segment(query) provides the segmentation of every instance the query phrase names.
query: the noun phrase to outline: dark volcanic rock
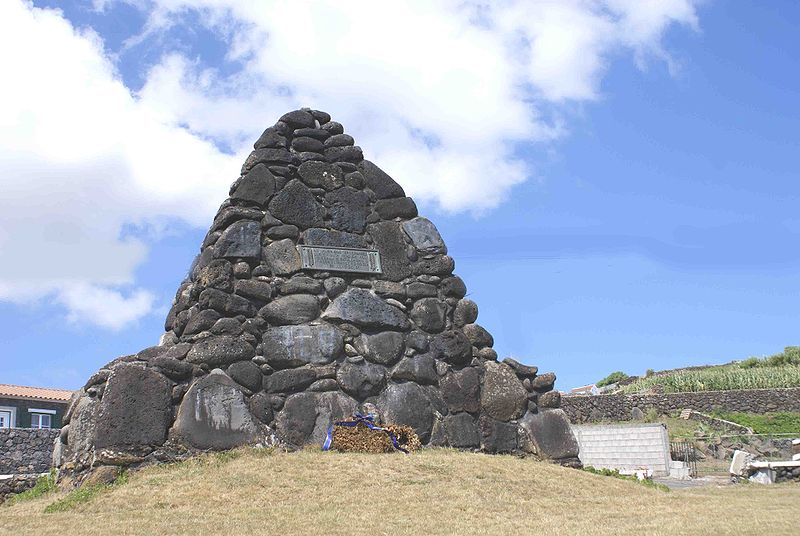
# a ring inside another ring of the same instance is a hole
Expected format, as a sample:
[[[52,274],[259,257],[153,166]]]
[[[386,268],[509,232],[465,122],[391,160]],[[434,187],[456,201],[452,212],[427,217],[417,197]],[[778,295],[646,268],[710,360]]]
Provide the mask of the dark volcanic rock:
[[[211,261],[208,265],[201,269],[196,279],[197,289],[214,288],[227,292],[231,291],[232,285],[232,277],[233,275],[231,263],[223,259],[216,259]]]
[[[477,324],[466,324],[462,329],[464,333],[475,348],[484,348],[493,346],[494,342],[493,338],[490,333],[481,326]]]
[[[368,232],[372,238],[375,246],[380,253],[384,277],[393,281],[399,281],[411,275],[411,268],[407,258],[405,236],[397,222],[380,222],[368,226]]]
[[[289,112],[280,117],[280,121],[284,123],[293,129],[306,128],[312,128],[316,126],[315,120],[312,114],[304,110],[294,110],[296,111]]]
[[[420,253],[427,254],[443,254],[447,253],[445,245],[436,227],[426,218],[422,217],[418,217],[403,224],[403,229],[410,238],[412,243]]]
[[[533,389],[540,392],[544,392],[549,391],[553,389],[556,378],[555,373],[549,372],[537,376],[537,377],[532,380],[532,385]]]
[[[461,331],[455,330],[450,330],[439,334],[433,338],[431,345],[431,350],[436,358],[441,359],[449,363],[457,365],[462,365],[468,363],[472,357],[472,350],[471,343]]]
[[[264,334],[262,343],[264,354],[270,364],[278,368],[294,367],[306,364],[325,364],[330,363],[342,354],[344,344],[342,331],[327,324],[315,325],[284,326],[267,329]]]
[[[396,218],[413,218],[417,216],[417,208],[412,198],[406,197],[399,197],[401,198],[384,199],[378,200],[375,205],[375,210],[382,219],[389,220]]]
[[[455,264],[452,258],[446,255],[439,255],[429,259],[421,259],[412,265],[412,270],[415,275],[425,275],[446,276],[451,274],[454,269]]]
[[[307,230],[304,234],[304,243],[308,245],[359,248],[366,248],[367,244],[363,236],[356,234],[341,231],[317,228],[313,228]]]
[[[391,376],[393,380],[405,380],[412,381],[419,384],[437,384],[439,379],[434,358],[426,354],[422,354],[411,358],[403,358],[395,367],[392,372]]]
[[[288,238],[293,240],[297,240],[299,233],[299,229],[293,225],[278,225],[268,229],[266,233],[268,237],[273,240],[279,240]]]
[[[463,298],[466,294],[466,286],[461,277],[455,276],[444,279],[441,284],[441,289],[446,297]]]
[[[323,292],[323,284],[321,281],[304,276],[295,276],[281,284],[280,291],[283,294],[319,294]]]
[[[221,316],[218,312],[212,309],[208,309],[206,310],[202,310],[191,316],[186,326],[183,331],[183,335],[186,336],[193,335],[207,330],[211,328]]]
[[[479,420],[479,425],[481,437],[481,447],[486,451],[492,453],[508,453],[516,451],[518,447],[518,434],[516,425],[507,423],[493,419],[487,416],[481,416]]]
[[[295,272],[301,270],[301,258],[292,240],[288,239],[273,242],[263,249],[265,263],[270,267],[273,274],[278,275],[287,275]]]
[[[483,413],[497,420],[508,421],[520,417],[524,412],[527,406],[527,392],[510,367],[500,363],[487,362],[481,397],[481,408]]]
[[[230,198],[246,201],[260,205],[264,205],[275,191],[275,177],[264,164],[257,164],[240,180]]]
[[[416,302],[410,314],[411,318],[419,328],[430,333],[437,333],[443,330],[445,326],[446,305],[438,299],[432,298],[424,298]]]
[[[480,444],[480,437],[477,424],[474,418],[468,414],[464,413],[444,417],[444,424],[448,440],[449,446],[456,448],[477,448]]]
[[[426,443],[430,437],[434,419],[434,412],[431,402],[424,389],[415,383],[403,383],[401,384],[390,384],[380,395],[375,404],[382,413],[385,422],[412,426],[422,442]]]
[[[343,174],[339,166],[325,162],[317,161],[310,161],[302,163],[298,170],[298,174],[303,182],[308,186],[314,188],[323,188],[330,190],[341,187],[344,183]]]
[[[371,335],[361,335],[356,341],[356,346],[358,350],[367,360],[384,365],[391,365],[397,362],[403,352],[405,336],[401,333],[392,331],[387,331]]]
[[[251,220],[246,220],[233,223],[225,230],[216,242],[214,246],[215,257],[240,258],[259,258],[261,253],[261,246],[260,242],[261,232],[261,227],[259,223]]]
[[[290,181],[282,190],[275,195],[269,205],[270,212],[277,218],[286,223],[295,225],[303,229],[313,227],[317,227],[321,225],[325,211],[323,207],[318,203],[309,189],[301,182],[295,179]]]
[[[275,127],[269,127],[261,135],[254,145],[254,149],[269,148],[286,148],[286,138],[276,131]]]
[[[260,390],[262,386],[262,374],[258,366],[251,361],[242,361],[231,364],[227,370],[227,374],[237,383],[245,387],[251,391],[256,392]]]
[[[400,185],[395,182],[391,177],[370,161],[364,160],[358,165],[358,169],[364,177],[366,184],[375,194],[378,199],[382,199],[400,197],[404,197],[405,193]]]
[[[310,443],[321,445],[324,440],[329,425],[333,422],[351,417],[357,406],[356,401],[341,392],[335,392],[313,393],[306,392],[290,395],[287,400],[276,420],[277,429],[291,444],[299,446]]]
[[[476,413],[480,408],[481,382],[481,374],[479,369],[475,367],[468,367],[458,371],[451,371],[441,378],[439,383],[442,395],[451,413],[463,412]]]
[[[307,295],[290,295],[275,299],[260,310],[259,315],[274,325],[297,325],[312,321],[319,316],[320,310],[318,299],[316,297]]]
[[[239,315],[250,316],[254,315],[254,307],[247,299],[237,295],[232,295],[213,288],[208,288],[201,293],[199,299],[199,305],[203,308],[213,309],[221,313],[231,316]]]
[[[369,197],[363,192],[347,186],[326,194],[326,200],[329,205],[329,211],[331,215],[331,225],[336,229],[341,231],[354,232],[360,233],[364,231],[368,210]]]
[[[264,383],[266,392],[277,393],[294,392],[302,390],[311,385],[316,379],[316,373],[310,368],[298,368],[277,371],[266,378]]]
[[[338,369],[336,375],[336,379],[343,391],[357,399],[363,399],[369,396],[377,394],[385,386],[386,370],[383,366],[367,362],[362,359],[357,362],[345,361]]]
[[[166,437],[171,418],[171,384],[165,377],[155,371],[134,365],[121,365],[114,368],[109,378],[99,409],[94,444],[99,449],[106,448],[125,451],[137,450],[162,444]]]
[[[406,330],[410,324],[401,310],[389,304],[371,292],[360,288],[351,288],[336,298],[323,314],[323,318],[352,323],[360,326],[380,329],[399,330]]]
[[[221,366],[238,361],[250,360],[255,354],[253,347],[239,338],[233,337],[226,335],[219,335],[206,338],[196,342],[192,348],[187,354],[186,359],[189,363],[204,364],[211,366]]]
[[[272,295],[272,286],[267,282],[254,279],[237,280],[234,286],[236,294],[259,301],[266,302],[270,300]]]
[[[308,151],[312,152],[321,153],[324,147],[323,143],[316,139],[309,137],[297,137],[292,140],[292,148],[299,152],[304,152]]]
[[[565,413],[559,409],[548,409],[534,413],[528,412],[520,421],[520,426],[526,433],[534,448],[535,453],[547,458],[558,460],[578,457],[578,444],[570,429],[570,425]]]
[[[176,439],[198,449],[222,450],[263,441],[268,431],[251,413],[242,390],[235,382],[221,371],[217,369],[192,385],[180,405],[172,433]]]
[[[522,377],[531,378],[531,379],[535,378],[538,372],[538,367],[525,365],[520,363],[512,358],[504,358],[503,363],[511,367],[515,372],[518,376]]]

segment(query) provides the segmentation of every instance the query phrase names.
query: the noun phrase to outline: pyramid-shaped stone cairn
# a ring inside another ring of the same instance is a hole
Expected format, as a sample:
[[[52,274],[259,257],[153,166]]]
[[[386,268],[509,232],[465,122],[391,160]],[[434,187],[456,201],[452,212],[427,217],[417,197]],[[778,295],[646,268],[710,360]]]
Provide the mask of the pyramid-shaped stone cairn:
[[[362,150],[327,113],[306,109],[289,112],[261,135],[217,214],[188,275],[177,292],[160,345],[112,361],[92,376],[71,402],[55,452],[56,463],[67,474],[80,475],[99,465],[131,465],[179,458],[198,451],[228,449],[243,445],[320,446],[332,421],[350,417],[354,411],[376,411],[385,422],[411,425],[425,445],[535,454],[566,464],[577,464],[577,444],[562,411],[553,373],[538,374],[537,368],[508,359],[498,363],[492,336],[477,323],[478,308],[466,295],[465,282],[453,274],[454,262],[433,223],[418,214],[415,203],[391,177],[362,156]]]

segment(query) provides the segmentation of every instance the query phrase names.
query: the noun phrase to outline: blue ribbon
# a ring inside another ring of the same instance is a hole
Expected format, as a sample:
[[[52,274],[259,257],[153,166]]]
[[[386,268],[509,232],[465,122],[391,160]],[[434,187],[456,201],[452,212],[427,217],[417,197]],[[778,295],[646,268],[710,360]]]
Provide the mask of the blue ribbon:
[[[401,447],[395,434],[389,430],[374,423],[375,417],[373,414],[364,415],[356,411],[353,415],[354,421],[339,421],[329,426],[326,438],[323,445],[322,450],[325,451],[329,450],[331,445],[334,426],[341,426],[354,427],[363,424],[371,430],[382,431],[386,432],[392,442],[394,448],[408,455],[408,450]]]

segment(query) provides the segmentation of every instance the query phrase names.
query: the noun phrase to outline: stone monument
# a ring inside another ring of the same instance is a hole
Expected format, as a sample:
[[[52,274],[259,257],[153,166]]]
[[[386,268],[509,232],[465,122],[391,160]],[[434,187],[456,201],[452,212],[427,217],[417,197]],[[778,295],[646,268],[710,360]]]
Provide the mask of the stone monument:
[[[453,273],[455,263],[434,224],[418,214],[416,206],[393,179],[367,159],[342,126],[322,111],[303,109],[287,113],[261,135],[218,212],[185,279],[178,289],[159,345],[111,361],[91,377],[71,401],[54,455],[57,467],[77,481],[99,466],[123,466],[178,459],[200,451],[228,449],[243,445],[298,447],[322,443],[329,424],[367,407],[387,422],[412,426],[424,445],[477,449],[492,453],[531,453],[569,465],[577,464],[577,445],[553,388],[556,375],[507,359],[498,363],[492,336],[476,322],[479,308],[467,296],[464,281]]]

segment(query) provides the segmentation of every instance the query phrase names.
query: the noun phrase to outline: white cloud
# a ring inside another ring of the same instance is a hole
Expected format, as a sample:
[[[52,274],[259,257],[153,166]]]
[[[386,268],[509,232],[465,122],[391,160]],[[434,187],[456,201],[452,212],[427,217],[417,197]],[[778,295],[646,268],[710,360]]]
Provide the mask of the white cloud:
[[[242,155],[232,157],[220,153],[212,144],[163,121],[130,94],[105,56],[101,40],[93,32],[77,32],[58,12],[33,8],[17,2],[0,2],[0,72],[6,74],[0,88],[0,249],[4,260],[0,265],[0,300],[24,302],[52,295],[65,306],[71,318],[113,328],[143,316],[151,308],[152,296],[135,286],[133,271],[146,257],[147,245],[140,240],[120,237],[123,224],[177,217],[197,226],[205,224],[236,174]],[[102,302],[116,309],[112,320],[102,307]]]
[[[698,27],[691,0],[548,0],[495,3],[463,2],[284,1],[244,2],[233,0],[166,0],[129,2],[149,11],[149,21],[143,34],[128,40],[130,50],[151,39],[158,43],[193,12],[227,45],[227,60],[242,69],[223,75],[198,59],[167,48],[146,75],[146,85],[135,95],[123,84],[100,37],[90,30],[76,30],[58,11],[33,8],[31,4],[12,0],[0,4],[0,115],[0,250],[9,262],[0,263],[0,300],[23,302],[51,295],[67,309],[70,318],[116,329],[152,311],[153,297],[135,285],[134,271],[148,255],[146,241],[120,237],[123,225],[177,219],[205,228],[256,136],[287,109],[308,105],[331,112],[358,139],[368,157],[392,174],[412,195],[448,211],[486,212],[502,203],[513,187],[533,175],[532,163],[516,156],[517,145],[556,140],[569,126],[561,115],[561,103],[598,99],[601,78],[612,56],[626,50],[638,60],[669,58],[660,45],[663,33],[674,24]],[[108,9],[113,0],[96,0],[95,9]],[[234,155],[223,153],[218,146],[232,148]]]
[[[118,330],[135,321],[151,311],[155,298],[151,293],[140,289],[127,294],[118,291],[86,284],[66,285],[58,291],[58,301],[66,307],[69,312],[67,319],[71,322],[83,324],[87,323],[114,330]]]

